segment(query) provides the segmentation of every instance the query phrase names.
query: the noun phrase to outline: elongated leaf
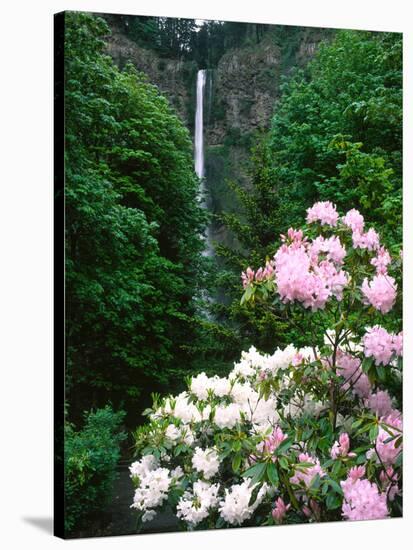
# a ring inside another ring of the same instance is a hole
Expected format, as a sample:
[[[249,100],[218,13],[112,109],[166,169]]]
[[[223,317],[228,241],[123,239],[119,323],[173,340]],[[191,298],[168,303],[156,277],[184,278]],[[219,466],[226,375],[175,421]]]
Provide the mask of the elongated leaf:
[[[275,464],[271,462],[267,465],[267,469],[266,471],[268,479],[271,484],[278,487],[279,479],[277,468]]]

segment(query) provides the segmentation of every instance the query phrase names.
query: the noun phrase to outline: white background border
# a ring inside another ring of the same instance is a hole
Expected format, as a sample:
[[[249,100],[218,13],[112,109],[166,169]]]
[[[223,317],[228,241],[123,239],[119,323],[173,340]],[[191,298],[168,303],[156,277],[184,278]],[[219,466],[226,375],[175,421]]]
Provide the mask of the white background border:
[[[403,520],[243,529],[187,534],[168,534],[81,540],[66,542],[53,538],[45,526],[51,525],[52,501],[52,230],[52,119],[53,91],[52,68],[52,13],[67,9],[103,12],[173,16],[343,28],[404,31],[405,69],[405,161],[404,184],[405,242],[405,281],[411,276],[412,195],[409,184],[412,180],[412,170],[408,152],[412,147],[412,82],[413,32],[409,1],[353,0],[338,2],[331,0],[253,0],[209,0],[203,3],[186,0],[100,0],[59,1],[45,0],[26,2],[11,0],[3,4],[0,17],[0,95],[1,169],[0,190],[1,282],[0,286],[1,344],[1,427],[0,542],[3,548],[57,548],[66,543],[75,549],[174,548],[206,548],[227,545],[235,548],[268,547],[333,549],[408,547],[408,532],[412,532],[411,463],[411,399],[412,383],[411,344],[406,337],[405,408],[406,427],[405,490],[407,495]],[[406,283],[405,304],[405,333],[412,327],[412,295]]]

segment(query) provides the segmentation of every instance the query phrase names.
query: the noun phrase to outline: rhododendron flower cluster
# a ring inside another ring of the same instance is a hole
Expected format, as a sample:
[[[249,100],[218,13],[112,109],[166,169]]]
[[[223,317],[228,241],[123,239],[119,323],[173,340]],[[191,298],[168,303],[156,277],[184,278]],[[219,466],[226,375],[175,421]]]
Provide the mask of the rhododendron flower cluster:
[[[376,484],[371,482],[366,479],[355,479],[350,478],[341,483],[344,495],[344,502],[342,508],[343,517],[348,520],[357,520],[380,519],[388,517],[388,511],[386,501],[386,493],[380,493]]]
[[[135,492],[134,499],[132,506],[138,510],[147,512],[161,505],[167,498],[172,479],[171,480],[170,472],[167,468],[157,467],[157,461],[151,456],[146,456],[139,462],[134,463],[130,468],[131,477],[139,480],[139,485]],[[143,522],[154,518],[154,509],[151,514],[144,516]]]
[[[262,485],[257,495],[255,500],[252,504],[250,503],[254,489],[256,488],[256,484],[252,484],[248,479],[239,485],[234,485],[229,489],[225,489],[225,496],[220,505],[220,512],[223,519],[231,525],[240,525],[246,520],[250,518],[263,499],[270,491],[269,487],[265,484]]]
[[[402,464],[403,442],[401,399],[403,337],[397,318],[400,259],[391,257],[375,229],[366,228],[363,216],[353,208],[341,217],[332,202],[318,202],[306,212],[310,228],[288,230],[273,258],[255,271],[249,267],[242,275],[244,290],[242,305],[252,306],[259,301],[286,322],[294,322],[294,331],[307,345],[298,347],[292,343],[271,353],[262,353],[252,345],[227,372],[214,373],[202,372],[188,379],[186,389],[174,396],[154,397],[153,407],[147,411],[148,422],[135,431],[137,459],[129,468],[136,493],[131,506],[136,512],[140,523],[149,522],[159,513],[172,510],[179,525],[187,530],[236,526],[324,521],[378,519],[400,515],[402,508]]]
[[[243,283],[243,287],[246,288],[250,283],[254,282],[261,282],[266,280],[270,280],[274,278],[274,265],[272,261],[267,261],[267,262],[264,268],[260,267],[256,272],[249,267],[241,275]]]
[[[202,474],[203,477],[207,480],[214,476],[218,471],[220,462],[217,453],[214,449],[210,449],[202,450],[201,448],[197,447],[194,452],[192,459],[192,464],[195,470]]]
[[[367,278],[364,279],[361,288],[366,303],[370,304],[379,311],[384,314],[389,312],[395,304],[396,298],[397,285],[393,277],[386,275],[379,274],[374,276],[370,283]]]
[[[402,417],[399,411],[393,410],[389,415],[384,417],[381,419],[383,424],[380,428],[375,443],[375,447],[368,453],[372,457],[377,457],[377,460],[389,466],[393,465],[402,450],[402,444],[398,441],[398,437],[402,434],[403,423],[402,422]]]
[[[329,201],[315,203],[311,208],[307,209],[307,222],[310,223],[319,221],[323,225],[327,225],[336,226],[339,216],[335,206]]]
[[[377,325],[366,330],[366,333],[363,339],[364,353],[366,357],[373,357],[376,365],[388,365],[395,356],[402,356],[402,332],[398,335],[392,334],[382,327]]]
[[[366,374],[363,373],[361,369],[361,360],[357,357],[355,357],[348,353],[342,352],[339,348],[337,351],[337,360],[338,372],[344,379],[343,389],[345,390],[349,389],[360,398],[369,398],[371,391],[371,385]]]
[[[378,249],[380,244],[379,237],[378,233],[371,227],[367,232],[363,233],[358,231],[353,231],[352,237],[353,247],[355,248],[366,249],[370,251],[374,251]]]
[[[300,453],[298,457],[298,465],[296,469],[295,474],[290,478],[290,482],[297,485],[301,485],[303,484],[309,488],[314,479],[316,475],[322,477],[326,474],[321,467],[318,459],[312,456],[307,453]],[[309,463],[312,465],[309,467],[307,466],[301,469],[300,468],[300,463]]]
[[[372,412],[376,413],[380,417],[389,415],[393,411],[393,407],[391,398],[389,394],[386,390],[382,391],[380,390],[375,393],[371,393],[366,401],[366,405]]]
[[[310,308],[314,311],[323,308],[329,298],[333,296],[341,300],[343,290],[349,280],[347,274],[336,265],[342,262],[345,252],[337,240],[326,243],[317,242],[315,246],[309,243],[300,243],[295,241],[289,245],[283,244],[274,257],[275,267],[275,280],[281,300],[286,303],[296,301],[301,302],[306,308]],[[328,251],[327,259],[320,259],[320,252]]]
[[[219,484],[214,484],[212,485],[203,481],[196,481],[193,485],[192,491],[185,491],[183,495],[180,499],[177,505],[177,517],[188,523],[191,526],[195,526],[203,520],[208,517],[212,509],[217,508],[219,501],[218,496]]]
[[[377,256],[372,258],[370,262],[376,269],[376,274],[387,275],[387,268],[390,263],[391,265],[391,257],[388,251],[383,246],[378,249]]]
[[[288,436],[282,432],[281,428],[277,426],[273,431],[264,441],[259,443],[256,449],[267,454],[273,454],[279,446]],[[276,457],[273,457],[273,460],[276,460]]]
[[[355,233],[362,234],[364,227],[364,217],[355,209],[350,209],[342,219],[343,223],[348,227]]]

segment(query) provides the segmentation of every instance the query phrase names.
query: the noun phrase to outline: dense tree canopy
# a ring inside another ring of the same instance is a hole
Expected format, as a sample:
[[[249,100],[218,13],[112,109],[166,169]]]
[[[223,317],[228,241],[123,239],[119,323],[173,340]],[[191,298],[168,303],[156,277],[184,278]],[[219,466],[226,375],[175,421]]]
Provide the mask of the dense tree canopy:
[[[397,245],[401,239],[402,63],[402,39],[400,34],[342,31],[331,44],[322,45],[318,54],[305,73],[300,71],[284,85],[282,98],[276,107],[271,130],[271,154],[275,186],[280,188],[279,207],[283,209],[285,224],[295,222],[303,206],[308,206],[317,199],[330,199],[343,208],[352,205],[383,229],[385,237]]]
[[[193,336],[190,320],[194,313],[199,274],[202,275],[201,255],[204,214],[197,201],[198,181],[193,171],[191,143],[188,132],[155,87],[150,84],[129,65],[121,73],[103,52],[102,36],[109,32],[104,20],[80,13],[66,15],[66,246],[68,387],[75,412],[87,405],[95,405],[108,399],[136,399],[147,386],[154,391],[158,384],[173,384],[177,373],[185,370],[185,353],[182,348]]]

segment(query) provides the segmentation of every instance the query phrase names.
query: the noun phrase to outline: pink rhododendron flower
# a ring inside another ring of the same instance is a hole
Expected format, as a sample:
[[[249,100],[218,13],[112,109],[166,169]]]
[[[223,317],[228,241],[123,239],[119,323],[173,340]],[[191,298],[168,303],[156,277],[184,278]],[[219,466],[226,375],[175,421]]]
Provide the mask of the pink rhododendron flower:
[[[322,261],[319,265],[314,268],[314,273],[319,276],[321,280],[323,280],[325,285],[328,290],[330,295],[334,296],[338,301],[341,301],[344,288],[348,283],[348,277],[345,271],[343,270],[338,271],[332,263],[328,261]]]
[[[346,390],[351,386],[353,391],[358,397],[363,398],[369,397],[371,390],[371,386],[367,376],[361,371],[361,362],[359,358],[350,355],[338,350],[336,360],[338,369],[338,374],[344,377],[345,381],[343,385],[343,389]]]
[[[386,502],[386,493],[380,493],[376,484],[372,483],[366,479],[356,479],[348,478],[340,483],[343,490],[344,496],[342,511],[343,518],[347,520],[357,520],[380,519],[386,518],[389,515]]]
[[[376,393],[372,393],[366,401],[366,405],[371,411],[375,413],[379,416],[387,416],[393,411],[391,397],[387,391],[377,391]]]
[[[329,201],[315,203],[312,207],[307,209],[307,216],[306,220],[309,223],[320,221],[321,225],[327,225],[336,226],[339,216],[337,212],[336,207]]]
[[[364,353],[366,357],[373,357],[376,365],[388,365],[393,357],[393,355],[400,355],[402,348],[402,337],[390,333],[385,329],[377,325],[367,329],[363,339]]]
[[[373,277],[373,279],[369,282],[367,278],[364,279],[361,289],[365,297],[367,303],[371,304],[374,308],[383,313],[388,313],[393,307],[396,300],[396,295],[397,285],[393,277],[379,274]]]
[[[352,457],[356,456],[355,453],[349,453],[350,445],[350,441],[349,437],[347,433],[343,433],[339,435],[339,440],[334,442],[333,446],[331,450],[331,458],[336,459],[341,456],[342,457],[350,456]]]
[[[244,273],[243,271],[241,275],[243,285],[244,290],[254,279],[255,273],[249,266]]]
[[[275,271],[274,270],[273,262],[267,261],[265,268],[260,267],[255,273],[249,266],[245,272],[242,272],[241,277],[243,284],[244,289],[255,280],[256,282],[260,282],[274,278]]]
[[[347,226],[352,229],[353,232],[357,232],[362,233],[364,226],[364,219],[358,210],[354,209],[349,210],[343,218],[342,216],[342,222]]]
[[[306,453],[301,453],[298,458],[299,462],[298,467],[300,462],[305,462],[312,463],[314,466],[304,467],[301,469],[296,469],[294,475],[290,478],[290,482],[299,486],[302,482],[307,487],[309,487],[314,478],[317,474],[321,477],[325,476],[325,472],[321,468],[319,460]]]
[[[282,234],[280,235],[282,243],[283,242],[293,243],[291,242],[301,243],[304,239],[305,241],[304,235],[302,230],[296,230],[292,228],[289,228],[287,232],[287,236],[286,236]]]
[[[282,523],[283,519],[290,508],[290,504],[286,505],[281,497],[279,497],[275,502],[275,506],[273,510],[272,511],[272,516],[277,523]]]
[[[298,247],[283,245],[277,252],[275,256],[276,281],[278,292],[283,302],[291,302],[295,300],[302,302],[305,307],[311,307],[313,310],[323,308],[330,294],[324,282],[318,277],[310,271],[311,266],[310,259],[303,246]]]
[[[281,428],[277,426],[269,436],[263,441],[257,445],[257,449],[262,452],[270,454],[273,454],[279,446],[288,436],[282,432]]]
[[[367,456],[369,458],[375,454],[378,454],[381,462],[389,466],[393,464],[402,449],[403,445],[396,447],[396,445],[398,438],[387,441],[393,436],[402,435],[402,430],[403,424],[401,415],[398,411],[394,411],[386,417],[381,418],[381,422],[386,423],[386,430],[380,425],[375,444],[375,449],[370,450]],[[396,428],[393,431],[392,428]]]
[[[376,267],[376,273],[386,275],[387,273],[387,267],[391,262],[391,257],[388,251],[382,246],[378,249],[377,257],[372,258],[370,264]]]
[[[340,239],[336,236],[332,236],[326,240],[323,236],[318,236],[311,244],[309,250],[310,258],[314,261],[318,261],[319,253],[325,253],[327,259],[332,261],[340,265],[343,263],[344,258],[346,254],[346,249],[341,243]]]
[[[311,246],[294,242],[290,245],[283,244],[274,256],[276,275],[276,282],[279,295],[284,303],[299,301],[306,307],[310,307],[313,311],[324,308],[329,297],[334,296],[340,301],[344,287],[348,284],[347,274],[343,271],[338,271],[332,261],[324,260],[317,264],[316,259],[311,256]]]
[[[296,353],[293,357],[291,363],[293,366],[297,366],[301,364],[303,362],[304,358],[302,354],[300,353]]]
[[[352,237],[353,247],[356,248],[366,249],[370,251],[377,250],[379,247],[380,242],[378,233],[371,227],[367,232],[363,233],[358,231],[353,231]]]
[[[366,472],[366,470],[364,466],[353,466],[348,472],[348,479],[353,481],[353,482],[364,477]]]

